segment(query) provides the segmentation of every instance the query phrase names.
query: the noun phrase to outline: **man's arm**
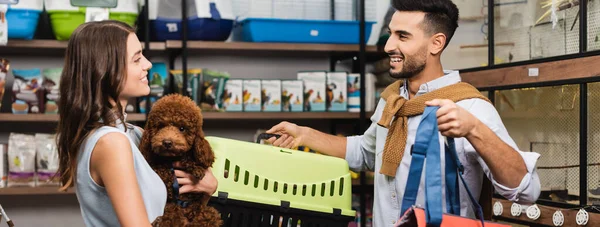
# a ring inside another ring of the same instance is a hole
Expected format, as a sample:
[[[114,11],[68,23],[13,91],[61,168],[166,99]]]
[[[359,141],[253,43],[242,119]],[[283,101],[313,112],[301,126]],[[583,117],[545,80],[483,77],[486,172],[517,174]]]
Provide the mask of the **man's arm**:
[[[271,138],[266,141],[276,146],[287,148],[295,148],[299,146],[306,146],[323,154],[345,159],[348,163],[350,168],[355,171],[360,171],[365,169],[369,170],[373,170],[375,165],[375,156],[377,127],[376,123],[381,116],[385,102],[380,100],[378,107],[371,118],[372,123],[370,127],[366,130],[364,134],[360,136],[341,137],[327,134],[311,128],[299,126],[288,122],[282,122],[268,130],[267,133],[272,133],[282,135],[279,139]]]
[[[517,188],[527,173],[527,169],[522,156],[518,152],[503,141],[487,126],[482,122],[476,118],[476,124],[472,131],[465,137],[484,161],[486,163],[497,182],[508,187],[513,188]]]
[[[475,100],[471,106],[460,106],[448,100],[435,100],[426,104],[431,105],[441,106],[437,113],[440,132],[445,136],[458,138],[463,136],[466,140],[464,146],[465,152],[476,152],[479,156],[478,161],[488,177],[493,183],[497,191],[506,198],[513,201],[535,202],[540,194],[540,182],[535,167],[539,154],[531,152],[521,152],[508,133],[501,120],[494,106],[482,100]]]

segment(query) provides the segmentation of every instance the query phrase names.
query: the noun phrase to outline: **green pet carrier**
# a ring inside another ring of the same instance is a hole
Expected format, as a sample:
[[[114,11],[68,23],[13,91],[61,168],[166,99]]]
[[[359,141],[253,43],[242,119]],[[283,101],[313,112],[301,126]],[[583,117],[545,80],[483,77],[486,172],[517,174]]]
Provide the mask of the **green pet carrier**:
[[[355,219],[355,212],[351,207],[352,198],[350,170],[345,160],[328,156],[248,142],[214,137],[206,137],[215,154],[215,162],[213,166],[213,172],[219,183],[217,190],[211,199],[209,204],[220,211],[225,226],[345,226]]]

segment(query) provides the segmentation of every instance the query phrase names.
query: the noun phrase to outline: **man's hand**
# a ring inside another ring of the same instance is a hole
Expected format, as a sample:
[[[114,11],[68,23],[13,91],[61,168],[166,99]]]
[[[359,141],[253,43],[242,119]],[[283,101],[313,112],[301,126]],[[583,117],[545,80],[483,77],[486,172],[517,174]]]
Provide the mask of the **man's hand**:
[[[438,121],[438,128],[442,135],[455,138],[466,137],[473,132],[477,125],[477,124],[482,123],[470,113],[452,101],[447,99],[435,99],[425,103],[426,105],[431,106],[437,106],[441,107],[437,110],[436,114]]]
[[[282,135],[278,140],[274,137],[268,139],[267,142],[275,146],[284,148],[293,149],[297,148],[299,146],[305,145],[303,141],[305,137],[303,128],[295,124],[284,121],[274,126],[270,129],[266,131],[266,133]]]

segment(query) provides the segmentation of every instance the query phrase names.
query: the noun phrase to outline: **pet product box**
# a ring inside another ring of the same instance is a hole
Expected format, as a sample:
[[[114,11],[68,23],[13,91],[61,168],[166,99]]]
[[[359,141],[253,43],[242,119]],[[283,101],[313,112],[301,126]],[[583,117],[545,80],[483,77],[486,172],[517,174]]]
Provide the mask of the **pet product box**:
[[[327,72],[323,71],[308,71],[306,72],[299,72],[297,75],[299,80],[302,80],[304,83],[304,111],[311,112],[317,112],[326,111],[326,79]]]
[[[201,80],[203,70],[201,69],[188,69],[187,74],[188,87],[187,88],[188,94],[197,105],[201,102],[201,84],[202,78]]]
[[[165,88],[167,85],[168,71],[167,67],[165,63],[157,62],[153,62],[152,67],[148,73],[148,78],[150,89],[150,93],[149,97],[150,101],[150,107],[161,97],[165,94]],[[146,113],[147,103],[146,105],[147,99],[143,97],[140,102],[139,107],[140,113]]]
[[[348,111],[353,112],[360,112],[360,74],[356,74],[354,73],[352,74],[348,74],[348,83],[347,87],[348,101]]]
[[[62,70],[62,68],[51,68],[43,70],[44,90],[44,108],[46,114],[58,114],[58,102],[60,97],[59,92],[59,87]]]
[[[299,80],[285,80],[281,82],[282,90],[282,108],[284,112],[303,112],[303,103],[304,99],[303,95],[304,91],[304,86],[303,81]]]
[[[202,88],[200,96],[201,98],[200,105],[203,110],[211,110],[215,111],[220,110],[223,108],[221,103],[225,88],[226,83],[230,76],[226,73],[208,69],[202,69]]]
[[[54,177],[58,170],[59,161],[58,156],[58,149],[56,145],[55,138],[56,138],[54,134],[35,133],[36,151],[36,186],[60,186],[60,177]]]
[[[15,114],[40,113],[44,112],[40,97],[43,97],[43,86],[45,86],[42,74],[40,68],[35,68],[33,69],[14,69],[13,72],[14,78],[12,104],[12,112]]]
[[[244,80],[243,83],[243,95],[244,111],[249,112],[257,112],[261,111],[261,80]]]
[[[7,187],[15,187],[24,186],[35,187],[35,177],[36,149],[35,136],[26,134],[14,133],[10,133],[9,137],[8,154],[8,171]]]
[[[5,91],[6,91],[6,85],[7,75],[9,68],[9,61],[6,59],[0,58],[0,107],[1,107]]]
[[[224,221],[230,226],[244,226],[248,224],[248,220],[254,220],[252,225],[261,226],[281,226],[277,223],[287,226],[346,226],[355,219],[356,212],[352,208],[352,183],[351,174],[347,162],[341,159],[290,149],[284,149],[268,145],[216,137],[205,137],[215,154],[215,162],[213,166],[213,172],[219,183],[219,187],[210,200],[209,205],[214,207],[222,213]]]
[[[230,112],[236,112],[243,111],[242,101],[243,97],[243,80],[239,79],[231,79],[226,82],[223,98],[221,102],[225,111]]]
[[[8,171],[7,152],[7,148],[6,144],[0,144],[0,188],[2,188],[6,187],[7,179],[8,175]]]
[[[326,89],[327,97],[327,110],[332,112],[339,111],[347,111],[347,80],[348,72],[327,72],[327,85]]]
[[[262,80],[261,83],[262,90],[261,95],[262,106],[262,110],[266,112],[281,112],[281,80]]]

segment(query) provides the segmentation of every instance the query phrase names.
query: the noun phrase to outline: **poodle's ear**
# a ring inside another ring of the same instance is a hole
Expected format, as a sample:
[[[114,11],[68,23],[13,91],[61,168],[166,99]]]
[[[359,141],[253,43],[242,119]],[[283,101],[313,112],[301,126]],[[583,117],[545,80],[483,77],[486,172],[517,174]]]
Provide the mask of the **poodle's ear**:
[[[196,138],[194,146],[194,154],[199,162],[205,167],[212,167],[215,158],[214,155],[213,151],[209,143],[204,137],[203,133],[199,133]]]
[[[146,160],[149,164],[152,164],[151,160],[152,154],[151,140],[154,133],[154,130],[150,127],[146,127],[146,128],[143,132],[143,134],[138,147],[140,151]]]

